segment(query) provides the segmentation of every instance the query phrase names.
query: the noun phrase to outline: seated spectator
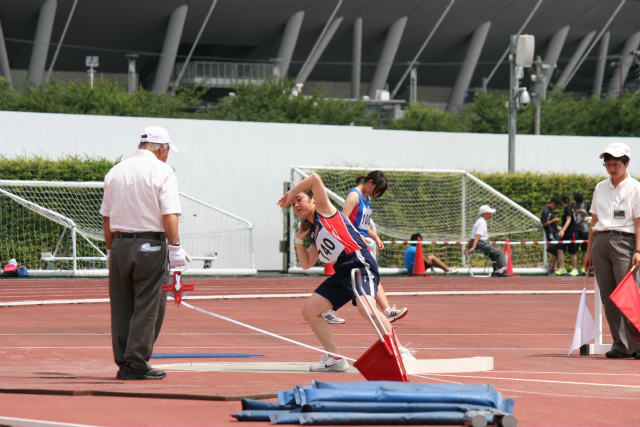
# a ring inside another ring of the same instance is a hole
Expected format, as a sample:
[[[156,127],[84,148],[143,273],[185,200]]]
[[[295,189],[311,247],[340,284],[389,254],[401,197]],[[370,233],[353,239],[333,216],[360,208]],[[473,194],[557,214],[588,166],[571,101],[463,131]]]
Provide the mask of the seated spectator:
[[[492,277],[511,277],[505,271],[507,267],[507,262],[504,253],[499,249],[490,245],[487,222],[496,211],[488,205],[482,205],[479,209],[480,216],[473,225],[471,233],[471,238],[468,243],[467,247],[464,252],[466,254],[473,254],[476,250],[480,250],[486,253],[494,263]]]
[[[432,268],[437,267],[443,270],[447,274],[455,274],[458,270],[455,268],[449,268],[444,262],[434,255],[425,255],[423,258],[425,265],[425,270],[427,267]],[[404,263],[407,270],[408,274],[412,274],[414,269],[414,264],[416,252],[416,244],[413,244],[406,248],[404,255]],[[421,234],[417,233],[410,236],[410,241],[417,241],[418,238],[422,239]]]

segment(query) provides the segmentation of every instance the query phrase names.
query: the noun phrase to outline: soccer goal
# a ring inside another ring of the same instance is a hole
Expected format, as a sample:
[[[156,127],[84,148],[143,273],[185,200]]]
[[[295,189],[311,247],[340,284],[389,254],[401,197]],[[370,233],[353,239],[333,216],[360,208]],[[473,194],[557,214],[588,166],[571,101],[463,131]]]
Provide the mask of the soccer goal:
[[[481,205],[488,204],[497,210],[489,222],[490,240],[518,242],[510,245],[514,270],[520,274],[546,272],[546,249],[544,244],[523,244],[519,242],[544,242],[544,234],[539,218],[471,174],[463,170],[381,169],[388,178],[388,189],[382,197],[372,203],[373,211],[372,219],[377,232],[385,243],[385,249],[376,253],[381,272],[390,274],[404,272],[403,254],[410,236],[415,233],[422,234],[424,253],[436,255],[451,267],[462,267],[465,263],[463,251],[470,236],[472,226],[479,216],[478,210]],[[313,172],[319,173],[329,191],[329,196],[335,206],[341,209],[347,192],[355,186],[355,178],[372,170],[353,167],[334,167],[294,166],[291,170],[291,187]],[[293,213],[289,211],[289,271],[301,272],[292,239],[300,223]],[[310,271],[318,271],[319,267]]]
[[[103,196],[103,182],[26,181],[0,180],[0,259],[5,262],[12,257],[28,267],[30,275],[73,276],[106,276],[106,249],[103,233],[103,221],[99,211]],[[194,259],[185,274],[212,275],[239,275],[256,274],[254,255],[252,224],[246,220],[181,192],[180,201],[184,213],[179,218],[179,226],[182,244]]]

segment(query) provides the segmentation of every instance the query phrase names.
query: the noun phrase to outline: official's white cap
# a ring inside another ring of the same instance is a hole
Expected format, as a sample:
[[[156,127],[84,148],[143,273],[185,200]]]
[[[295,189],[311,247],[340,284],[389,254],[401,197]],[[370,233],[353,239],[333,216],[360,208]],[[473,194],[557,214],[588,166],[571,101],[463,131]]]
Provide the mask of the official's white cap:
[[[490,213],[492,214],[496,212],[496,210],[492,208],[488,205],[481,205],[479,209],[479,214],[481,215],[485,213]]]
[[[169,134],[165,128],[158,126],[148,126],[143,129],[140,136],[140,142],[164,143],[169,145],[170,149],[175,152],[179,151],[177,147],[171,142]]]
[[[599,158],[604,158],[605,154],[609,154],[614,157],[618,158],[624,156],[631,158],[630,151],[629,147],[625,144],[620,142],[614,142],[607,145],[606,149],[599,156]]]

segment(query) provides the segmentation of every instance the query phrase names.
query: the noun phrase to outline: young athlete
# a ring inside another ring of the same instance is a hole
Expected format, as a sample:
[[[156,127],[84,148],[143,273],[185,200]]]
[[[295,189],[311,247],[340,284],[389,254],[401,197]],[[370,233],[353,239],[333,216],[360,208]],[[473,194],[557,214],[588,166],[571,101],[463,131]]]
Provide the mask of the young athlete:
[[[357,185],[347,195],[342,212],[351,222],[363,237],[365,242],[373,253],[375,258],[375,248],[380,250],[384,249],[384,245],[382,241],[370,226],[370,221],[372,213],[371,200],[375,200],[382,196],[387,188],[387,179],[384,172],[378,170],[370,172],[367,176],[358,176],[355,181]],[[391,307],[381,284],[378,289],[377,303],[389,320],[393,322],[405,316],[409,310],[405,307],[399,309],[395,305]],[[340,318],[333,309],[323,313],[323,317],[330,323],[345,323],[344,319]]]
[[[340,354],[331,331],[331,327],[321,315],[329,309],[338,309],[350,300],[357,308],[360,315],[365,317],[369,308],[357,304],[351,286],[351,270],[356,267],[360,270],[365,297],[369,299],[387,331],[392,330],[388,320],[375,306],[375,298],[378,290],[379,278],[378,266],[360,234],[346,217],[333,206],[329,200],[326,189],[320,177],[314,173],[303,180],[282,196],[277,204],[284,209],[292,204],[295,214],[313,224],[311,229],[301,226],[295,236],[296,254],[304,270],[312,267],[319,260],[325,263],[334,263],[335,274],[325,280],[306,301],[302,311],[303,316],[320,342],[327,351],[336,354]],[[317,372],[341,372],[348,369],[348,362],[343,358],[325,354],[319,362],[311,365],[309,370]],[[403,359],[413,358],[409,350],[399,346]],[[304,240],[309,235],[311,242],[310,248],[305,248]]]

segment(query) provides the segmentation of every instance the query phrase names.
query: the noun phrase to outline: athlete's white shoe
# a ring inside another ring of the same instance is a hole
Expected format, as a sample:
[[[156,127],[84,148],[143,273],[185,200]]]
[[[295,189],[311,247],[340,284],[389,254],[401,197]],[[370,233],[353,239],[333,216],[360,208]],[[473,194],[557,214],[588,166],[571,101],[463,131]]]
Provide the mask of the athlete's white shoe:
[[[408,310],[406,307],[398,308],[394,305],[387,310],[385,310],[385,315],[386,315],[389,322],[393,322],[402,318],[407,314]]]
[[[324,354],[319,362],[313,363],[310,365],[309,370],[313,372],[342,372],[346,371],[349,367],[347,360],[343,358],[339,359],[336,359],[328,354]]]
[[[329,310],[324,313],[323,312],[323,316],[328,323],[333,324],[340,324],[345,323],[345,319],[339,317],[335,311],[333,310]]]
[[[401,358],[402,358],[403,362],[405,361],[416,360],[415,355],[414,357],[415,351],[414,349],[406,348],[408,347],[399,346],[399,350]]]

